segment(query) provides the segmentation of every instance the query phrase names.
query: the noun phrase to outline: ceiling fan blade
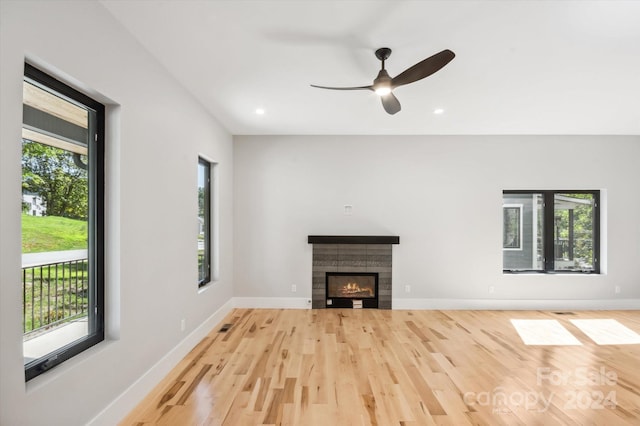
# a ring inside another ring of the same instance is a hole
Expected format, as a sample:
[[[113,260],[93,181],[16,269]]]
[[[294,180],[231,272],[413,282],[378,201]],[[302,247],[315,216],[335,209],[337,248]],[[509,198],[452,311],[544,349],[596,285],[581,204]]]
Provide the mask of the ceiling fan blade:
[[[400,111],[401,107],[400,103],[393,93],[386,94],[388,95],[381,96],[382,103],[384,108],[387,113],[392,115]]]
[[[371,85],[367,86],[353,87],[331,87],[315,85],[311,84],[311,87],[324,89],[337,90],[373,90],[373,86]]]
[[[393,88],[415,82],[428,76],[438,71],[450,62],[456,55],[450,50],[446,49],[418,63],[404,71],[392,79],[391,85]]]

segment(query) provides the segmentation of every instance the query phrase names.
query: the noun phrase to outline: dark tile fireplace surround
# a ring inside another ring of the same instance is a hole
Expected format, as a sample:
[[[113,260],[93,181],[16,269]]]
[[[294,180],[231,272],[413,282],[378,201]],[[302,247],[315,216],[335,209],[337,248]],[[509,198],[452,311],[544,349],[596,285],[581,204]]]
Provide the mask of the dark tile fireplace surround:
[[[313,244],[312,289],[312,308],[317,309],[327,308],[327,273],[366,273],[370,274],[377,273],[378,280],[377,297],[377,308],[382,309],[391,309],[392,305],[392,244],[399,244],[399,236],[308,236],[308,243]]]

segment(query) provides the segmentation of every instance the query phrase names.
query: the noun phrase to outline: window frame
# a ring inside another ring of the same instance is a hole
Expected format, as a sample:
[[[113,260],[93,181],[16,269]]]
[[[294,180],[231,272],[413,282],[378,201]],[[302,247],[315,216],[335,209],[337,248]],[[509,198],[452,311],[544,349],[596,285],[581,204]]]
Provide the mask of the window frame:
[[[205,173],[203,205],[204,209],[203,216],[204,244],[204,254],[203,261],[206,265],[206,272],[202,280],[200,277],[200,268],[198,264],[198,289],[206,285],[212,281],[212,255],[211,244],[212,240],[211,235],[212,229],[211,224],[212,208],[211,197],[212,193],[211,186],[213,164],[209,161],[201,156],[198,156],[198,169],[202,166],[204,167]]]
[[[94,303],[88,310],[89,331],[87,335],[67,345],[61,347],[25,365],[25,381],[28,381],[103,341],[105,337],[105,299],[104,294],[105,282],[104,278],[105,228],[104,218],[105,214],[105,157],[104,153],[105,133],[105,106],[92,98],[33,66],[25,62],[23,80],[34,82],[95,111],[96,118],[94,138],[89,137],[88,143],[92,145],[89,151],[89,204],[88,237],[89,289],[92,293],[89,300]]]
[[[544,247],[543,251],[544,255],[543,268],[539,270],[535,269],[505,269],[503,260],[503,273],[532,273],[555,274],[600,274],[600,190],[503,190],[503,203],[504,201],[504,195],[513,194],[541,194],[543,198],[543,237]],[[593,208],[593,270],[571,270],[555,269],[555,247],[553,243],[555,239],[555,196],[561,194],[590,194],[593,198],[594,203]]]

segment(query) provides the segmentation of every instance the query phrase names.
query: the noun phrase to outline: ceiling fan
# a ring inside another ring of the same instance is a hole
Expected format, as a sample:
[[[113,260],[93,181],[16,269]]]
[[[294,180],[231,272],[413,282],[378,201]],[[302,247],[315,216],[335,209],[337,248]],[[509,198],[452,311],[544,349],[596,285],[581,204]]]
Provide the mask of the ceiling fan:
[[[385,110],[389,114],[395,114],[401,110],[401,106],[398,100],[393,93],[394,88],[415,82],[431,75],[438,71],[450,62],[456,55],[450,50],[446,49],[427,58],[407,69],[395,77],[391,78],[385,68],[385,62],[389,57],[391,53],[391,49],[386,47],[375,50],[375,55],[383,63],[379,72],[372,85],[353,87],[331,87],[315,85],[310,85],[316,88],[336,90],[369,90],[373,91],[381,97],[382,104]]]

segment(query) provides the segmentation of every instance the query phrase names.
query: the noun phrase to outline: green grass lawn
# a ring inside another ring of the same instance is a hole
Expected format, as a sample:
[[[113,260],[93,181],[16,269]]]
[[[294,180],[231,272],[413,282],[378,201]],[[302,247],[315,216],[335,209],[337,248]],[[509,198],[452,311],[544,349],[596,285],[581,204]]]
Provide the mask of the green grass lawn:
[[[76,220],[54,216],[47,216],[41,217],[22,214],[22,253],[29,253],[81,249],[87,248],[87,222],[82,220]]]

